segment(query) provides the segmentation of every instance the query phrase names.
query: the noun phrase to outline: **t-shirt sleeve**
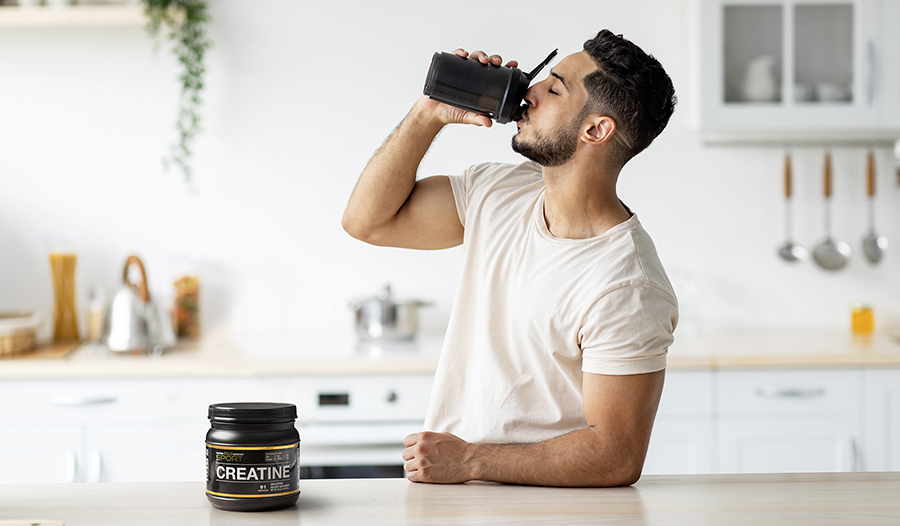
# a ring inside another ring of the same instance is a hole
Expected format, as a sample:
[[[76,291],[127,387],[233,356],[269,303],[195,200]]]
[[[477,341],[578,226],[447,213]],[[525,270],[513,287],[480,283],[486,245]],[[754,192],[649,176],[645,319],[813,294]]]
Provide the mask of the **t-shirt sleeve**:
[[[451,187],[455,201],[460,222],[464,228],[466,224],[465,218],[467,206],[467,176],[471,170],[470,168],[460,175],[453,175],[449,176]]]
[[[451,186],[461,224],[466,227],[466,214],[470,210],[481,201],[490,193],[491,189],[497,178],[489,176],[496,171],[498,167],[503,165],[496,163],[481,163],[469,167],[462,174],[449,176]]]
[[[582,352],[582,371],[595,374],[616,375],[626,375],[648,373],[665,369],[668,349],[674,340],[673,332],[677,323],[677,301],[668,291],[652,284],[640,283],[620,287],[605,294],[588,310],[579,333]]]

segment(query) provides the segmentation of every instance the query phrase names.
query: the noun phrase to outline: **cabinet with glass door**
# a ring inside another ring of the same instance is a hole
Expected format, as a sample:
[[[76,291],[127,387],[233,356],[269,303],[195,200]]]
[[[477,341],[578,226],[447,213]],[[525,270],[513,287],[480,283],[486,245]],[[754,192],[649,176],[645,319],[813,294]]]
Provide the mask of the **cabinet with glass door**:
[[[900,48],[896,49],[895,36],[900,30],[900,20],[886,20],[900,5],[900,0],[800,0],[767,2],[740,0],[703,0],[701,12],[701,124],[706,137],[755,137],[773,140],[794,138],[871,139],[897,138],[900,127],[900,118],[888,115],[892,107],[900,106]]]

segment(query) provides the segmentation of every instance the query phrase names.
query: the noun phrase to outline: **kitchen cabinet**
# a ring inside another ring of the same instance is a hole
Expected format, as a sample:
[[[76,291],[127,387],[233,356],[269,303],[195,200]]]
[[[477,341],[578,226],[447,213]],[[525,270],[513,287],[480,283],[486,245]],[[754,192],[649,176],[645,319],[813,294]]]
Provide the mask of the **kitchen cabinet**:
[[[126,380],[84,378],[75,380],[4,380],[0,385],[0,483],[198,481],[203,479],[203,441],[208,428],[207,405],[225,401],[284,401],[298,405],[297,428],[301,436],[301,464],[314,475],[321,468],[353,469],[359,466],[401,466],[402,441],[407,434],[421,430],[431,389],[432,372],[366,374],[358,369],[349,375],[329,371],[316,373],[289,372],[285,375],[141,378]],[[644,468],[644,474],[813,471],[900,470],[900,369],[895,366],[844,366],[836,367],[727,368],[703,367],[669,369]]]
[[[893,63],[894,67],[886,67],[880,72],[883,76],[884,86],[884,100],[885,104],[884,119],[885,125],[894,129],[900,129],[900,0],[883,0],[881,35],[884,41],[883,50],[883,63],[889,65]]]
[[[900,108],[900,47],[897,35],[900,30],[899,0],[789,0],[765,2],[742,0],[702,0],[700,12],[700,80],[701,84],[700,113],[702,131],[708,142],[727,141],[772,142],[793,140],[834,144],[853,141],[864,144],[888,143],[900,136],[900,118],[896,109]]]
[[[402,466],[403,440],[408,434],[422,430],[433,375],[409,375],[337,376],[293,376],[266,378],[238,378],[48,381],[7,381],[0,384],[0,458],[0,483],[200,481],[204,478],[204,439],[209,427],[207,416],[210,403],[245,401],[282,401],[296,404],[299,413],[296,425],[301,436],[301,467],[389,465]]]
[[[0,484],[25,484],[78,482],[82,481],[80,468],[78,464],[83,450],[82,430],[79,426],[41,425],[24,426],[4,424],[0,429],[0,464],[3,468],[0,472]]]
[[[865,404],[866,468],[875,471],[900,471],[900,369],[873,369],[865,372]]]
[[[155,482],[204,480],[205,469],[204,440],[210,425],[196,417],[193,423],[164,422],[151,424],[111,424],[86,426],[85,434],[84,465],[80,470],[84,477],[83,482]]]
[[[231,401],[269,399],[273,393],[256,380],[158,379],[157,380],[7,381],[0,384],[0,461],[5,466],[0,472],[0,483],[53,482],[117,482],[183,480],[202,480],[204,476],[203,461],[205,434],[209,427],[206,417],[209,403],[225,400]]]
[[[717,471],[723,473],[856,471],[863,469],[862,457],[861,370],[841,370],[771,371],[719,371],[716,394],[718,413],[716,440],[718,447]]]
[[[667,371],[664,390],[651,436],[650,444],[644,466],[644,474],[692,474],[713,472],[713,438],[714,432],[713,393],[713,381],[714,373],[710,371]]]

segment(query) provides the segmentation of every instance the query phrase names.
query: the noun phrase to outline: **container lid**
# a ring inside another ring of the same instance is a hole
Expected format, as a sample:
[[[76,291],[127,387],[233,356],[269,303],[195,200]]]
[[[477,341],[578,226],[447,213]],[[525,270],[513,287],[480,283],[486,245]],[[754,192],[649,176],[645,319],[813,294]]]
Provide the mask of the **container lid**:
[[[297,417],[296,407],[294,404],[284,403],[240,402],[226,403],[210,404],[208,418],[212,421],[231,423],[248,423],[293,422]]]

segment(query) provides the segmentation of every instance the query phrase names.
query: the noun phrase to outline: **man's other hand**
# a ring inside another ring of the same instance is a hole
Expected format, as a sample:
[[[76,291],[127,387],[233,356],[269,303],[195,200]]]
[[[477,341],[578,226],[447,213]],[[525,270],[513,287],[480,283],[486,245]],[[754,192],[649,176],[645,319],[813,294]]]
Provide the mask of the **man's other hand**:
[[[476,446],[448,433],[420,432],[408,436],[404,441],[405,448],[402,457],[405,461],[404,467],[407,472],[407,479],[414,482],[441,483],[460,483],[475,479],[472,464],[472,460]]]

